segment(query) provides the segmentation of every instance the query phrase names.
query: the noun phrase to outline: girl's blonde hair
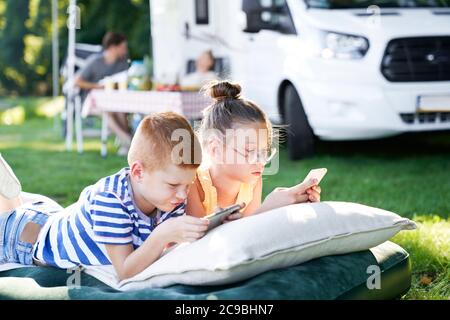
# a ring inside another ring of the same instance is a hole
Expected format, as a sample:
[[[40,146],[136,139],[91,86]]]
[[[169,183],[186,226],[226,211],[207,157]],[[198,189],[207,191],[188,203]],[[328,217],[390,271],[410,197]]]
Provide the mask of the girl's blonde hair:
[[[216,80],[209,83],[201,89],[214,100],[213,104],[204,109],[203,114],[203,119],[200,126],[199,131],[203,144],[207,143],[206,142],[204,133],[210,130],[216,130],[225,135],[227,129],[231,129],[234,123],[246,124],[249,123],[260,123],[264,125],[268,132],[268,149],[271,148],[273,140],[273,130],[272,125],[266,114],[252,101],[241,98],[241,86],[237,83],[226,80],[218,81]]]

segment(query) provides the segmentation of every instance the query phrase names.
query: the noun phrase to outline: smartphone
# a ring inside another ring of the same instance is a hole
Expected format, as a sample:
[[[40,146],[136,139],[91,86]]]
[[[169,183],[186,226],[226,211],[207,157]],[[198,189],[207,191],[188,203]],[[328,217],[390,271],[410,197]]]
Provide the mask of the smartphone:
[[[223,219],[234,213],[236,213],[243,208],[243,206],[239,204],[235,204],[235,205],[230,206],[212,214],[206,216],[210,221],[208,228],[208,231],[220,225],[221,224]]]
[[[312,169],[308,174],[304,180],[304,182],[306,182],[312,179],[317,179],[317,183],[318,185],[326,174],[327,173],[327,169],[325,168],[320,168],[318,169]]]

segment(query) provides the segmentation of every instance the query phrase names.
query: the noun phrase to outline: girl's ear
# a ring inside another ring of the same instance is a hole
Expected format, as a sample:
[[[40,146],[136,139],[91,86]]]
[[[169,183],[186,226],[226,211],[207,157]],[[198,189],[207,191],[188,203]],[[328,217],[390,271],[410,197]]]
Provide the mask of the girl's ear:
[[[217,138],[211,138],[208,142],[208,152],[212,160],[216,163],[221,163],[222,159],[223,150],[222,149],[223,146],[222,145]]]

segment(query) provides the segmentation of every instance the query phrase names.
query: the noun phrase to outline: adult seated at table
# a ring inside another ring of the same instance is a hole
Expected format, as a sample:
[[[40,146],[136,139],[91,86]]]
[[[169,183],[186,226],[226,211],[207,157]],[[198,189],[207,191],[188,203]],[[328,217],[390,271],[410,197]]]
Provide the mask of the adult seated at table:
[[[211,50],[203,52],[196,61],[196,71],[192,73],[186,75],[180,79],[180,84],[183,89],[190,88],[188,89],[197,90],[202,87],[207,83],[212,80],[217,80],[218,76],[213,70],[215,62],[215,58]]]
[[[104,84],[99,83],[104,78],[127,70],[129,66],[127,61],[128,57],[127,39],[124,34],[112,32],[107,32],[104,37],[102,43],[104,51],[102,53],[94,55],[88,58],[85,65],[77,74],[75,80],[75,85],[81,89],[80,94],[83,102],[90,90],[95,89],[104,89]],[[124,113],[108,113],[108,128],[116,135],[120,142],[120,146],[118,152],[119,155],[127,155],[132,136],[130,127],[128,121],[128,114]]]

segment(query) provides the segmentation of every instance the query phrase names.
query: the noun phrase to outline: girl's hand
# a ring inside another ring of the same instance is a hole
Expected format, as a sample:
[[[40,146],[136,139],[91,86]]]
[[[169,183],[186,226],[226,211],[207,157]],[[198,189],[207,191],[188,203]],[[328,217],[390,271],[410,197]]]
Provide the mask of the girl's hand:
[[[228,216],[228,217],[222,220],[222,222],[223,224],[234,221],[234,220],[238,220],[238,219],[242,218],[242,217],[241,213],[235,213]]]
[[[315,202],[319,202],[320,198],[321,188],[317,184],[317,179],[312,179],[312,180],[305,182],[299,184],[290,188],[277,188],[272,191],[266,198],[261,206],[260,212],[266,211],[285,206],[298,203]]]
[[[236,213],[231,214],[221,220],[222,225],[223,224],[234,221],[234,220],[238,220],[238,219],[242,218],[242,214],[240,212],[236,212]],[[223,210],[223,208],[219,207],[217,207],[215,211],[217,212]],[[245,208],[245,203],[243,203],[239,205],[241,205],[241,209]]]
[[[320,202],[321,197],[320,199],[321,190],[320,186],[317,185],[312,187],[311,188],[306,190],[306,191],[309,196],[308,202]]]

